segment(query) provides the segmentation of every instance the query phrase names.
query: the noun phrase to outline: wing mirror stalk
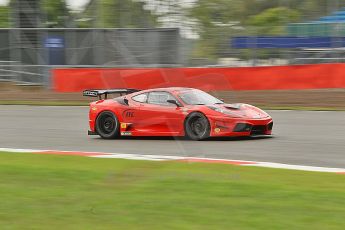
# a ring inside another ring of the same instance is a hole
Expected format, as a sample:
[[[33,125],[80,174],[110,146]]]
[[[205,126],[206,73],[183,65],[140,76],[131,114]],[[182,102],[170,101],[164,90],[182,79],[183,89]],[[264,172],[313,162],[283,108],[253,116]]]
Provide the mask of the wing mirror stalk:
[[[175,100],[167,100],[167,102],[175,105],[178,107],[181,107],[180,103],[179,103]]]

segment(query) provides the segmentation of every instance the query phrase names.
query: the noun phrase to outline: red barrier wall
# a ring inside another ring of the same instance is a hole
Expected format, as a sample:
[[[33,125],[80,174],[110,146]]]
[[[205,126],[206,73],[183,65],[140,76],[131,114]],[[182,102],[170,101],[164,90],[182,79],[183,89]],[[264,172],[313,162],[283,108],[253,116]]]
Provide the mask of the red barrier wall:
[[[252,67],[230,68],[78,68],[52,69],[52,84],[55,91],[60,92],[79,92],[85,89],[95,88],[99,89],[106,88],[137,88],[142,89],[162,87],[178,86],[198,88],[206,91],[213,90],[261,90],[306,89],[337,88],[345,88],[345,64],[319,64],[315,65],[278,66],[274,67]]]

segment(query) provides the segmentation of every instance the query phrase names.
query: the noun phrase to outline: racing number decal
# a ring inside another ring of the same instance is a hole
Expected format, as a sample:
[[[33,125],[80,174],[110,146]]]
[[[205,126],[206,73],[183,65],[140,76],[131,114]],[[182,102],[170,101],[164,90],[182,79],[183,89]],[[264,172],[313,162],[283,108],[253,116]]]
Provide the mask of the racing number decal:
[[[120,131],[121,136],[132,136],[132,132],[131,131],[127,131],[127,129],[129,126],[130,124],[131,126],[133,121],[134,123],[135,115],[135,111],[133,110],[124,110],[123,113],[124,123],[122,123],[121,124],[121,133]],[[124,122],[130,122],[130,123],[126,123]]]

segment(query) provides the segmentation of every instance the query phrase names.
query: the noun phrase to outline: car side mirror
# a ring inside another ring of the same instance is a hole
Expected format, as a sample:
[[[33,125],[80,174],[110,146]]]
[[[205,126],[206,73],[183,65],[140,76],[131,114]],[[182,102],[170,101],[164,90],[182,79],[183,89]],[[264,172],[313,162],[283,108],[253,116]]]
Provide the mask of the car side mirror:
[[[178,107],[182,107],[181,106],[176,100],[169,99],[168,101],[167,99],[167,102],[175,105]]]

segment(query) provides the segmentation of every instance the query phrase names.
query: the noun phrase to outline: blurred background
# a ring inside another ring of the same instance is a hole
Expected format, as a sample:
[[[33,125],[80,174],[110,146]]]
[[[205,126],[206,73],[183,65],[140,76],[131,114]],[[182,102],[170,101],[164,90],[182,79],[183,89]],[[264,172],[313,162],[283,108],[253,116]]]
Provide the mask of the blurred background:
[[[50,69],[58,67],[177,67],[190,66],[194,67],[207,66],[217,67],[252,66],[264,66],[344,62],[345,44],[345,0],[280,0],[276,1],[268,0],[9,0],[0,0],[0,80],[15,82],[19,84],[34,84],[48,86]]]

